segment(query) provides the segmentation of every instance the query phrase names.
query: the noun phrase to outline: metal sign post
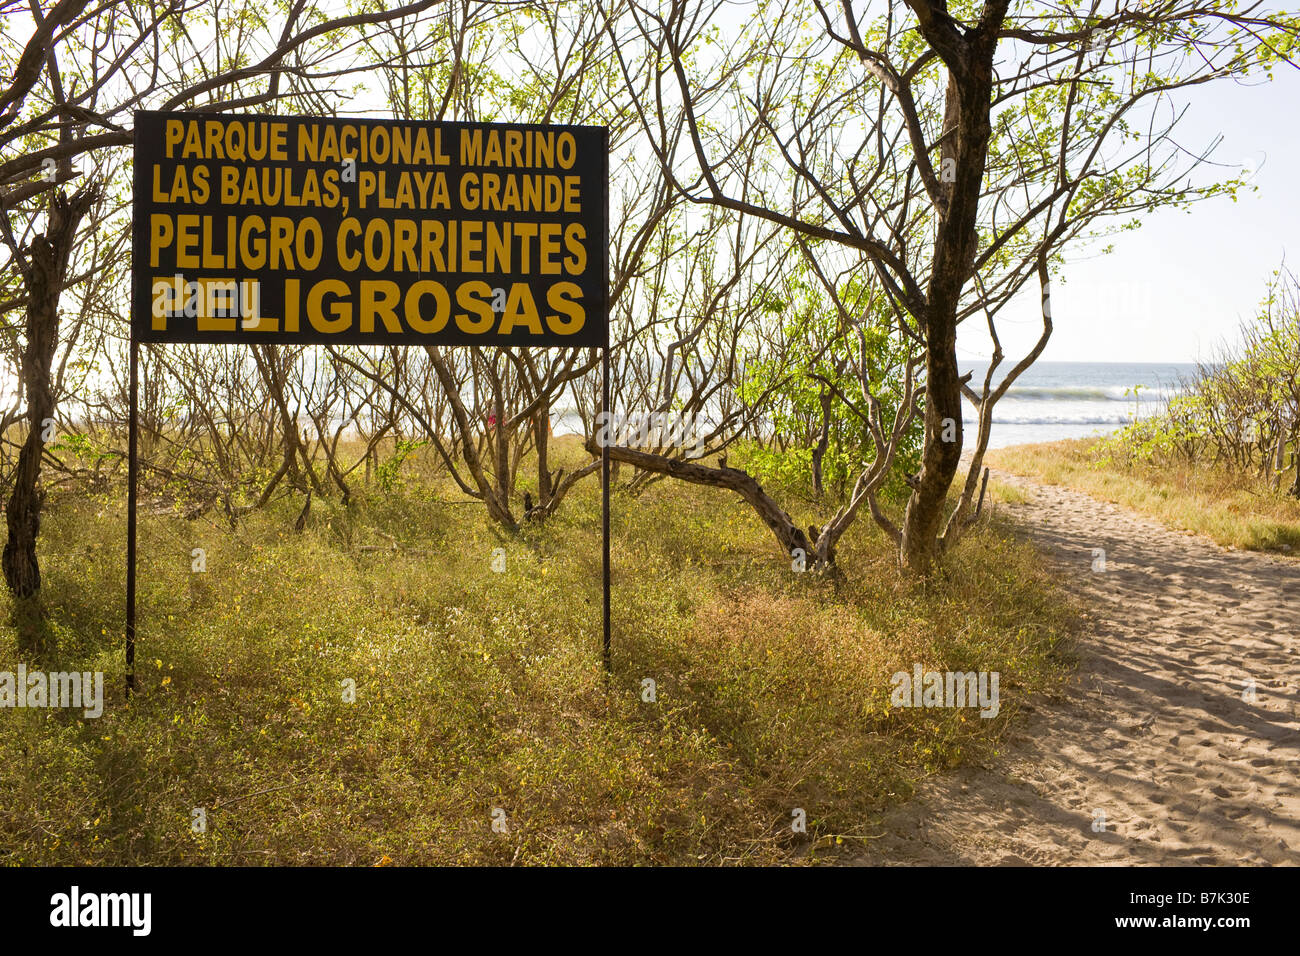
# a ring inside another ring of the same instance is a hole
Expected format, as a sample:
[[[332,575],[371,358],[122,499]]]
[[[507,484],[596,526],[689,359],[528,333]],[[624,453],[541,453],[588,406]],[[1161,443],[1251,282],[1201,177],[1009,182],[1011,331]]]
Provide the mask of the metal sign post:
[[[610,469],[609,444],[608,440],[601,445],[602,501],[602,567],[603,589],[603,625],[602,658],[606,673],[612,670],[611,654],[611,558],[610,535]],[[610,375],[609,348],[607,344],[602,353],[602,409],[608,413],[610,402]]]
[[[603,623],[602,658],[605,671],[609,674],[612,669],[611,652],[611,557],[610,534],[610,484],[609,431],[601,447],[602,499],[602,566],[603,588]],[[610,339],[608,311],[606,306],[604,347],[602,353],[602,410],[608,418],[611,414],[610,375]],[[608,166],[609,149],[608,128],[603,133],[604,144],[603,157],[603,179],[607,183],[609,179]],[[603,237],[605,249],[609,249],[608,201],[603,204],[604,222]],[[604,284],[608,291],[608,260],[606,256]]]
[[[129,402],[128,477],[126,603],[126,696],[128,700],[135,686],[134,663],[135,655],[137,517],[138,456],[138,347],[132,331],[129,348]]]

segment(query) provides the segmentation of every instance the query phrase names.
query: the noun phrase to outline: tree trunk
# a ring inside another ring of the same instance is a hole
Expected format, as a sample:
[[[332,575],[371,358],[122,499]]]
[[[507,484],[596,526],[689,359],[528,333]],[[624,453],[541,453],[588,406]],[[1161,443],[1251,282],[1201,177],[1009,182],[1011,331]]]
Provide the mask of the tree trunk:
[[[914,572],[927,573],[939,555],[939,540],[947,494],[959,465],[963,438],[960,382],[956,358],[956,311],[975,249],[975,218],[984,163],[970,161],[971,141],[966,101],[957,81],[950,70],[944,127],[957,133],[946,138],[942,150],[941,168],[952,167],[954,180],[943,184],[946,206],[942,211],[935,247],[924,329],[926,344],[926,383],[922,467],[906,508],[901,530],[900,561]],[[952,419],[955,441],[944,442],[945,419]],[[988,105],[983,104],[986,129]]]
[[[833,397],[830,391],[823,386],[819,393],[819,401],[822,413],[822,419],[818,442],[812,453],[812,476],[813,490],[818,496],[822,495],[824,490],[823,475],[823,460],[829,446],[829,431]]]
[[[27,278],[29,299],[26,310],[25,342],[21,361],[20,376],[26,400],[29,430],[19,454],[12,491],[6,513],[8,535],[1,562],[6,583],[16,599],[32,598],[40,589],[41,579],[36,550],[44,493],[39,487],[41,460],[55,408],[52,373],[59,332],[59,300],[79,224],[96,196],[92,188],[80,190],[69,199],[60,191],[51,201],[46,234],[35,237],[29,248],[30,263]]]
[[[961,396],[955,351],[956,323],[932,321],[927,332],[927,373],[924,444],[921,473],[907,505],[901,531],[900,558],[909,569],[923,574],[928,572],[939,555],[939,538],[944,519],[944,509],[948,492],[958,468],[962,451]],[[945,419],[952,419],[956,441],[942,441]]]
[[[900,544],[900,562],[916,573],[927,574],[940,554],[946,497],[958,468],[962,450],[962,395],[956,355],[957,315],[963,288],[971,275],[977,246],[976,226],[991,129],[992,62],[997,32],[1008,3],[998,0],[987,5],[979,29],[961,36],[948,18],[933,17],[930,8],[916,5],[923,33],[945,60],[949,74],[945,112],[945,136],[941,150],[942,199],[924,318],[926,350],[925,430],[922,467],[905,511]],[[952,419],[948,430],[955,440],[943,441],[946,419]]]
[[[550,415],[549,405],[543,405],[538,411],[534,419],[534,430],[536,454],[537,454],[539,507],[547,506],[552,498],[552,476],[549,470],[548,454]]]
[[[647,471],[670,476],[690,483],[728,489],[740,495],[766,523],[787,555],[791,555],[798,548],[810,563],[816,559],[817,551],[804,531],[795,525],[791,517],[762,488],[758,481],[742,469],[730,468],[723,463],[717,468],[670,458],[621,446],[611,445],[608,450],[611,461],[621,461]],[[586,447],[594,455],[600,454],[593,438]]]

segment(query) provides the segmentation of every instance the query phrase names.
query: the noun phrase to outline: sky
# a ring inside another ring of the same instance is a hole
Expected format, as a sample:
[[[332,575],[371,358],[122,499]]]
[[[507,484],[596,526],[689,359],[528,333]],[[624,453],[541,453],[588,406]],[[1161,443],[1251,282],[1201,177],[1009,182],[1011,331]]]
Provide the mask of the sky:
[[[1300,272],[1300,135],[1294,118],[1300,111],[1300,73],[1283,65],[1271,83],[1246,87],[1228,82],[1206,84],[1185,93],[1190,109],[1180,125],[1179,143],[1197,151],[1223,135],[1215,160],[1235,168],[1220,171],[1226,176],[1251,163],[1258,192],[1241,191],[1236,202],[1221,197],[1195,204],[1189,212],[1161,210],[1149,215],[1140,229],[1110,237],[1114,252],[1101,256],[1096,248],[1075,248],[1052,291],[1054,331],[1041,361],[1190,362],[1211,357],[1219,345],[1233,341],[1240,322],[1253,316],[1266,291],[1267,281],[1289,251],[1288,264]],[[1029,351],[1041,330],[1039,290],[1035,281],[1027,293],[1010,305],[998,324],[1007,360]],[[959,358],[965,362],[989,356],[991,345],[982,324],[963,323],[958,343]]]

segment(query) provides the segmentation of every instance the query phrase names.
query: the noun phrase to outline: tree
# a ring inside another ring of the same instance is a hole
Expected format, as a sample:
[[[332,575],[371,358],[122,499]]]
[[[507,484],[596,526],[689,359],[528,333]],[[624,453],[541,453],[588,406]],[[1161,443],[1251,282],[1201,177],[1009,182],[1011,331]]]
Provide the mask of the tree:
[[[603,26],[588,3],[521,3],[502,14],[488,3],[466,3],[448,12],[450,58],[446,62],[426,63],[410,31],[401,25],[368,39],[374,58],[386,65],[377,72],[394,113],[427,120],[494,121],[606,125],[612,167],[609,308],[618,314],[630,283],[655,265],[646,258],[677,199],[667,187],[656,162],[645,162],[635,152],[636,123],[610,58]],[[579,392],[600,366],[599,350],[493,348],[444,349],[429,347],[417,361],[374,362],[360,350],[331,350],[331,355],[376,384],[414,418],[460,491],[484,504],[491,520],[512,531],[520,525],[514,505],[519,467],[526,451],[535,451],[537,501],[521,515],[525,520],[540,521],[554,513],[577,482],[597,472],[598,457],[566,473],[549,464],[549,436],[553,407],[567,391]],[[395,388],[390,370],[419,362],[432,395],[418,388]],[[616,354],[629,347],[631,335],[613,343]],[[585,416],[589,433],[596,415]]]
[[[323,94],[340,79],[383,64],[362,60],[345,38],[400,21],[420,36],[408,53],[435,50],[440,34],[437,29],[417,30],[422,21],[431,22],[446,0],[420,0],[398,7],[361,10],[333,18],[323,17],[303,0],[290,0],[270,9],[224,2],[147,4],[126,0],[91,6],[81,0],[60,0],[47,10],[34,1],[0,5],[5,25],[0,61],[12,81],[0,89],[0,229],[7,251],[4,311],[26,310],[18,342],[28,430],[14,475],[3,564],[7,584],[17,598],[31,598],[41,586],[36,548],[42,499],[37,486],[49,422],[57,411],[51,373],[60,336],[60,297],[74,285],[92,280],[117,260],[89,264],[86,272],[69,275],[68,263],[76,254],[78,225],[99,196],[112,190],[111,177],[92,178],[69,198],[61,187],[80,176],[113,167],[113,156],[132,144],[131,113],[137,109],[230,111],[267,107],[320,106]],[[119,213],[114,223],[100,217],[95,228],[125,233],[129,219]],[[268,21],[276,13],[282,17],[278,29]]]
[[[50,198],[46,229],[25,248],[15,250],[27,289],[21,383],[27,406],[28,432],[19,454],[13,488],[6,511],[8,537],[3,550],[2,564],[6,583],[17,600],[30,598],[40,589],[40,573],[36,555],[42,499],[38,484],[45,446],[51,437],[55,400],[52,372],[59,334],[59,301],[79,226],[98,195],[98,186],[91,184],[68,197],[62,190]]]
[[[1042,352],[1051,334],[1050,279],[1069,243],[1098,233],[1107,221],[1232,191],[1240,182],[1192,184],[1189,174],[1205,161],[1206,151],[1188,151],[1172,137],[1180,115],[1174,93],[1213,80],[1267,71],[1288,59],[1298,30],[1295,18],[1264,13],[1259,4],[1201,4],[1197,0],[1043,5],[1005,0],[948,4],[945,0],[899,0],[867,5],[761,0],[741,14],[730,3],[634,3],[628,16],[607,19],[629,86],[648,69],[656,82],[637,102],[643,133],[677,192],[692,203],[712,205],[777,223],[795,237],[839,246],[863,257],[894,307],[908,315],[924,357],[924,441],[920,466],[898,530],[877,510],[872,515],[898,539],[900,562],[917,572],[927,572],[968,526],[995,403]],[[1001,309],[1036,277],[1042,295],[1042,334],[1034,347],[997,378],[1005,359],[994,322]],[[960,374],[956,356],[958,327],[975,316],[986,322],[994,344],[993,361],[978,391]],[[946,504],[964,449],[962,398],[975,403],[979,425],[967,479],[951,512]],[[682,138],[690,150],[672,148]]]

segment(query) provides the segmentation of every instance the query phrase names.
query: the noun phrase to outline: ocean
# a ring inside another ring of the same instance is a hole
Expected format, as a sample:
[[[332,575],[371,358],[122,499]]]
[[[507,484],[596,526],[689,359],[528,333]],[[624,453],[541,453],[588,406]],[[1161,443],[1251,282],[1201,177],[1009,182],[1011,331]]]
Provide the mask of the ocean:
[[[1196,365],[1172,363],[1117,363],[1039,362],[1024,373],[996,406],[989,448],[1018,444],[1044,442],[1106,434],[1127,424],[1136,415],[1149,414],[1167,397],[1177,393],[1180,379],[1192,377]],[[581,432],[581,420],[571,407],[554,409],[556,434]],[[967,448],[974,444],[975,408],[964,401]],[[961,372],[974,371],[971,384],[978,389],[987,363],[961,362]]]
[[[1120,363],[1038,362],[1022,375],[995,407],[989,448],[1102,435],[1114,431],[1139,416],[1150,413],[1166,398],[1178,393],[1180,379],[1191,378],[1196,366],[1183,363]],[[974,371],[970,385],[978,391],[988,363],[960,363],[961,372]],[[975,407],[965,402],[965,426],[972,429],[976,422]],[[974,443],[973,429],[965,435],[967,445]]]

